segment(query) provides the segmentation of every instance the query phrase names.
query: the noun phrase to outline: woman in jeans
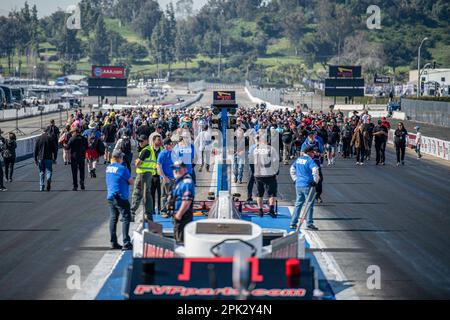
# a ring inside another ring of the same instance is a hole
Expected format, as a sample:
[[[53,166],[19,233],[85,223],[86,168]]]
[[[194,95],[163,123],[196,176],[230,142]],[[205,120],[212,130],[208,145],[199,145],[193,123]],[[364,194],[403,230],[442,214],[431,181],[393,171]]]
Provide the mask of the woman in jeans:
[[[5,177],[7,181],[12,182],[12,177],[14,169],[14,165],[16,160],[16,151],[17,145],[16,140],[16,136],[13,132],[9,133],[8,139],[6,139],[3,153],[5,168]]]
[[[406,164],[405,163],[404,160],[405,156],[406,142],[408,135],[408,133],[404,126],[402,122],[398,123],[397,128],[394,133],[394,143],[396,151],[397,161],[397,166],[399,166],[401,161],[402,165]]]

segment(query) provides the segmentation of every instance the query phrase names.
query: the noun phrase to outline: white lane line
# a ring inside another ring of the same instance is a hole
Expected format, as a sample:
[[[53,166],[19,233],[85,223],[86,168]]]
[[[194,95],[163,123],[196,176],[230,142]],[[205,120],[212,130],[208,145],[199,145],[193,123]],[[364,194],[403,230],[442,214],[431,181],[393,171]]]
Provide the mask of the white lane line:
[[[121,251],[110,251],[105,254],[91,272],[82,285],[82,289],[73,296],[71,300],[94,300],[103,286],[106,281],[111,275],[115,267],[124,253]]]
[[[111,275],[116,266],[122,257],[124,252],[115,250],[105,253],[101,259],[94,268],[83,283],[82,285],[82,289],[75,294],[72,298],[72,300],[95,300],[101,289],[104,285]],[[136,217],[143,216],[143,207],[140,207],[136,213]],[[137,225],[136,229],[139,229],[142,223],[142,219],[141,221],[136,223]],[[133,243],[133,236],[131,236],[131,240]]]
[[[339,266],[332,254],[323,251],[319,252],[313,252],[325,276],[333,290],[336,300],[359,300],[355,290],[352,288],[353,284],[351,284]],[[306,240],[309,244],[311,249],[325,249],[327,248],[325,244],[317,234],[317,233],[306,230],[301,230],[305,235]],[[294,210],[294,206],[288,206],[291,216],[292,216]]]

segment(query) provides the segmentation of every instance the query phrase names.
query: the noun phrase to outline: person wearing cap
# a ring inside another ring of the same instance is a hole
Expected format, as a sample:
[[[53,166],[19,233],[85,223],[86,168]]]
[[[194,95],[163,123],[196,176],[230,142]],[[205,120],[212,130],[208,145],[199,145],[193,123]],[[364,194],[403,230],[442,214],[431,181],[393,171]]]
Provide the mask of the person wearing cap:
[[[324,152],[324,148],[323,144],[320,139],[316,134],[315,130],[311,130],[308,134],[308,137],[303,144],[301,148],[301,155],[305,154],[307,147],[312,147],[314,151],[313,161],[318,165],[319,171],[319,181],[316,185],[316,200],[320,203],[322,203],[322,198],[321,198],[323,187],[323,176],[321,168],[321,157]]]
[[[102,134],[98,128],[97,124],[92,120],[89,124],[89,128],[83,132],[83,136],[88,140],[88,147],[86,151],[86,155],[88,170],[91,178],[96,178],[96,168],[98,160],[100,156],[99,147],[100,141]]]
[[[184,229],[187,224],[193,220],[193,206],[195,195],[195,185],[193,179],[189,173],[186,165],[181,161],[175,161],[172,167],[174,176],[176,180],[175,185],[172,191],[172,196],[175,202],[174,207],[174,214],[173,218],[174,230],[174,238],[178,244],[182,244],[184,241]]]
[[[315,148],[312,146],[307,146],[302,156],[301,156],[291,165],[290,172],[291,177],[295,184],[296,192],[296,198],[295,207],[290,226],[291,229],[296,229],[301,209],[307,200],[308,195],[311,189],[317,185],[320,179],[319,172],[319,167],[313,159],[315,155]],[[311,230],[315,230],[319,229],[313,224],[313,207],[315,200],[314,188],[311,197],[309,200],[310,207],[307,214],[307,228]]]
[[[152,165],[152,169],[154,165],[154,170],[152,173],[152,180],[151,193],[154,204],[152,215],[156,214],[155,207],[159,208],[157,214],[160,214],[161,208],[161,179],[159,173],[157,169],[157,159],[161,151],[165,150],[164,149],[161,135],[155,132],[150,135],[149,139],[149,143],[152,149],[151,157]],[[158,197],[156,199],[156,193],[158,193]]]
[[[81,135],[81,128],[77,127],[71,130],[72,136],[68,142],[65,146],[70,152],[71,161],[70,159],[72,173],[73,183],[73,191],[77,191],[78,187],[78,181],[77,177],[79,172],[80,184],[81,190],[85,190],[85,186],[84,182],[85,178],[85,167],[86,151],[88,147],[88,141],[85,137]]]
[[[153,199],[151,194],[152,182],[152,177],[156,172],[156,155],[154,155],[154,150],[149,144],[149,138],[145,135],[141,135],[138,139],[139,144],[138,149],[139,155],[135,162],[137,176],[135,180],[134,189],[132,195],[132,202],[131,206],[132,222],[134,218],[142,200],[143,200],[144,210],[144,216],[148,221],[153,221],[153,217],[152,214],[154,210],[153,203]]]
[[[119,150],[113,150],[111,157],[111,164],[106,169],[106,175],[107,199],[110,210],[110,222],[109,226],[110,230],[110,239],[111,249],[131,250],[132,248],[131,240],[129,234],[129,228],[131,220],[131,215],[129,197],[129,186],[134,184],[134,180],[131,176],[130,171],[126,167],[122,165],[124,154]],[[123,247],[118,243],[116,231],[119,217],[120,215],[122,218],[122,227]]]
[[[420,127],[418,126],[415,127],[416,132],[415,145],[415,151],[417,155],[417,159],[419,159],[422,157],[421,152],[422,138],[422,134],[420,131]]]
[[[167,203],[168,197],[174,185],[175,179],[172,168],[173,162],[172,157],[173,143],[170,138],[166,138],[163,142],[164,148],[159,154],[157,160],[157,166],[158,172],[162,180],[162,201],[163,207],[161,210],[161,217],[165,218],[169,218]]]

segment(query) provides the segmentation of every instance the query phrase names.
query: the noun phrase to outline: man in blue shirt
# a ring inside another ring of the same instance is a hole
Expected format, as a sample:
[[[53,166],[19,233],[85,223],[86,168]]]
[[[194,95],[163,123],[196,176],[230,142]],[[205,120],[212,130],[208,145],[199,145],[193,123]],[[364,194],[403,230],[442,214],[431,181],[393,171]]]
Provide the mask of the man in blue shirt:
[[[129,197],[129,186],[134,184],[134,180],[131,176],[130,172],[127,167],[123,166],[123,153],[118,150],[114,150],[112,154],[111,164],[106,169],[107,198],[110,209],[110,233],[111,249],[116,249],[131,250],[132,248],[131,240],[129,234],[129,227],[131,220],[131,215]],[[122,215],[122,225],[123,247],[118,244],[116,231],[119,215]]]
[[[181,161],[176,161],[172,166],[175,179],[176,179],[175,186],[172,191],[172,196],[174,200],[174,214],[173,218],[174,228],[174,237],[177,243],[180,244],[184,242],[184,229],[187,224],[193,220],[193,204],[195,196],[195,185],[191,176],[188,172],[187,166]]]
[[[195,182],[195,174],[193,166],[193,162],[195,154],[194,146],[184,137],[180,137],[181,139],[178,143],[173,149],[172,156],[173,154],[173,160],[174,162],[179,161],[183,162],[185,164],[189,174],[191,175]]]
[[[307,147],[312,147],[315,152],[313,159],[319,168],[319,175],[320,179],[316,186],[316,198],[320,204],[322,201],[321,196],[322,194],[323,176],[321,168],[322,161],[321,158],[324,152],[324,147],[322,137],[318,136],[316,131],[310,131],[307,138],[303,144],[300,152],[304,154]]]
[[[170,138],[166,138],[163,142],[164,146],[164,150],[159,153],[157,160],[157,166],[158,172],[162,180],[163,193],[162,196],[163,209],[161,211],[161,217],[165,218],[169,218],[167,202],[168,197],[172,189],[175,182],[175,178],[172,169],[173,161],[172,157],[173,143]]]
[[[319,181],[319,168],[313,159],[315,155],[315,150],[313,146],[309,146],[304,149],[305,154],[299,157],[292,165],[290,169],[291,177],[295,183],[296,193],[296,199],[294,213],[291,220],[291,229],[296,229],[301,209],[307,199],[310,189],[314,187]],[[310,206],[307,216],[307,228],[311,230],[317,230],[313,223],[313,208],[315,197],[311,196],[309,200]]]

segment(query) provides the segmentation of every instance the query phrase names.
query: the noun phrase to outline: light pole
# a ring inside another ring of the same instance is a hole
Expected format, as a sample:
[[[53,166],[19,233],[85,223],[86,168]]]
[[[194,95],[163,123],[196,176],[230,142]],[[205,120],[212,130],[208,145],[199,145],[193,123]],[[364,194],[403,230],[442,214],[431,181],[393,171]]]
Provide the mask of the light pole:
[[[418,80],[417,97],[419,98],[421,94],[421,81],[420,76],[421,78],[420,66],[421,52],[421,48],[423,44],[427,39],[428,41],[428,37],[425,37],[421,42],[421,43],[418,50]]]

